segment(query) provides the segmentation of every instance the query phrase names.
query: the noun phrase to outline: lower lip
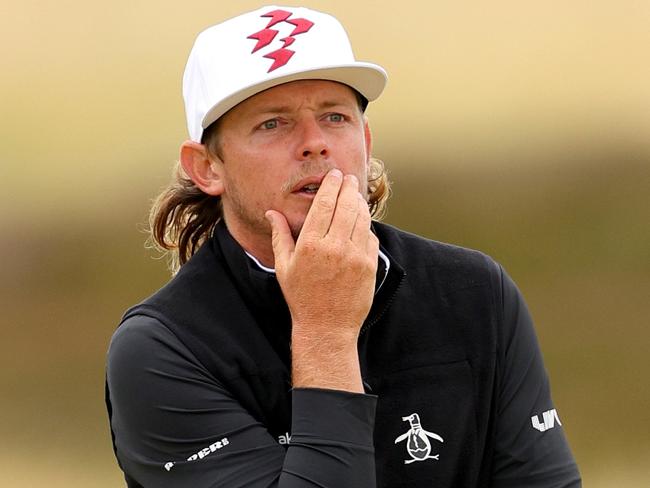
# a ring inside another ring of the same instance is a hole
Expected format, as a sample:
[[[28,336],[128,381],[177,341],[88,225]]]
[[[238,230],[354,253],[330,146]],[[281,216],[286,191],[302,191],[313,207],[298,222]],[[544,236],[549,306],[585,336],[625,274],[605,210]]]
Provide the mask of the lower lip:
[[[312,192],[299,191],[291,193],[294,195],[300,196],[299,197],[308,199],[313,200],[317,193],[318,192]]]

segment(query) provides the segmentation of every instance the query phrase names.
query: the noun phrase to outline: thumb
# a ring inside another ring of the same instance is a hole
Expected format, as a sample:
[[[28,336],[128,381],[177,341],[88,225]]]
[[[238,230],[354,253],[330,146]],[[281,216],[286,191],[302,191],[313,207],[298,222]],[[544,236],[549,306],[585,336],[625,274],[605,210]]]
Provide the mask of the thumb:
[[[272,229],[272,244],[275,261],[275,266],[277,270],[279,264],[284,265],[287,261],[293,252],[295,247],[295,243],[292,236],[285,216],[280,212],[273,210],[268,210],[265,214],[266,219],[269,221]]]

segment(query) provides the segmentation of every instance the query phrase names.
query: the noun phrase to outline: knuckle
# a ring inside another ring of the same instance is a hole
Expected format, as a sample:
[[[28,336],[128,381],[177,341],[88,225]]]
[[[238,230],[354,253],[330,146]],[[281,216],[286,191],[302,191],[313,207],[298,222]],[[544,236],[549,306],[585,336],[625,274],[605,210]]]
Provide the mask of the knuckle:
[[[359,271],[364,269],[367,265],[367,258],[363,253],[359,252],[355,252],[349,256],[347,265],[352,269]]]
[[[359,209],[358,204],[355,202],[347,200],[342,200],[341,202],[340,200],[338,207],[344,211],[346,212],[353,213],[357,213]]]
[[[306,238],[301,242],[301,244],[300,249],[303,254],[311,255],[316,253],[318,249],[318,244],[314,239]]]
[[[316,204],[320,210],[327,211],[332,211],[335,207],[335,200],[332,198],[328,197],[324,197],[316,200]]]
[[[363,273],[367,266],[365,262],[362,260],[356,260],[351,263],[350,264],[350,269],[355,272],[355,274],[362,278],[363,274]]]
[[[364,222],[364,224],[369,226],[371,218],[367,208],[367,206],[363,205],[359,207],[358,217],[360,221]]]
[[[347,268],[349,257],[344,245],[336,240],[332,239],[327,242],[327,245],[323,247],[319,256],[318,257],[323,259],[323,262],[329,265],[343,265]]]
[[[337,262],[344,261],[347,256],[344,248],[340,244],[336,243],[328,248],[327,257]]]

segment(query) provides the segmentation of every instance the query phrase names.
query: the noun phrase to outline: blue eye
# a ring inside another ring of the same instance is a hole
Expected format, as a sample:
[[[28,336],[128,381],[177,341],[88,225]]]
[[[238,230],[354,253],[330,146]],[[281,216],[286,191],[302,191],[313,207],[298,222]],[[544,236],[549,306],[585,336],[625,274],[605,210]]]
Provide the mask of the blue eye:
[[[333,113],[335,114],[330,114],[329,117],[330,121],[335,122],[342,122],[344,119],[343,115],[338,113]]]
[[[261,124],[260,128],[267,130],[273,129],[277,128],[279,122],[275,119],[271,119],[266,121]]]

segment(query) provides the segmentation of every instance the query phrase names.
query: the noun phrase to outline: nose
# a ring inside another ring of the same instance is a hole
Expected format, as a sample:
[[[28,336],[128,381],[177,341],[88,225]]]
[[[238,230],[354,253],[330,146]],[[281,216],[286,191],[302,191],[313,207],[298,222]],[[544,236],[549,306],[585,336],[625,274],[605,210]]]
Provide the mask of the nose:
[[[300,125],[301,129],[300,133],[301,135],[298,148],[299,159],[324,158],[329,157],[329,149],[327,140],[322,128],[318,123],[318,121],[311,118],[307,118],[301,121]]]

